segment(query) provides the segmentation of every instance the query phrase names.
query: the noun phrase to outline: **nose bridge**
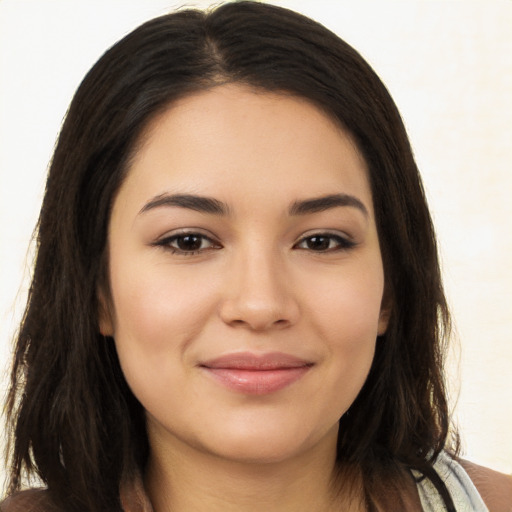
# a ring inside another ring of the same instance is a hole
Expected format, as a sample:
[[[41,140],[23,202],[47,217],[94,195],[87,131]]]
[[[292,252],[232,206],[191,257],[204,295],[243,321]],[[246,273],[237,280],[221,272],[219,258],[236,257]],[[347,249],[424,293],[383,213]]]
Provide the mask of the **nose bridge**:
[[[248,297],[253,297],[254,300],[262,299],[266,303],[271,303],[268,301],[276,300],[283,292],[279,277],[279,269],[281,272],[281,276],[284,269],[278,254],[269,248],[265,249],[254,247],[248,249],[241,255],[238,269],[241,287],[239,291]]]
[[[287,282],[287,265],[279,251],[264,244],[252,243],[239,250],[233,258],[228,290],[222,308],[223,318],[225,322],[245,325],[255,330],[261,330],[277,326],[282,327],[295,322],[298,314],[298,308]]]

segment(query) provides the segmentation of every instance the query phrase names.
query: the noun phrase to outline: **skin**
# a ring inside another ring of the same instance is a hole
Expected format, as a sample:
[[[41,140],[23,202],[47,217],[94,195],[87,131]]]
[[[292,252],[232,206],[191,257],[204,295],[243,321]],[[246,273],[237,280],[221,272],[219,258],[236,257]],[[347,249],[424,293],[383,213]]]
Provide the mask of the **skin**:
[[[283,511],[330,510],[344,502],[345,510],[359,510],[360,503],[343,491],[334,504],[332,493],[338,421],[354,401],[370,370],[377,338],[387,327],[388,309],[383,306],[384,274],[365,163],[349,136],[316,107],[302,99],[250,89],[240,85],[225,85],[178,100],[150,125],[114,203],[109,230],[110,283],[111,295],[99,317],[102,334],[113,336],[127,382],[146,410],[151,456],[144,482],[156,512],[207,510]],[[308,361],[309,369],[301,378],[278,391],[256,395],[227,388],[201,366],[206,360],[237,352],[259,354],[278,351]],[[223,216],[165,203],[162,198],[174,194],[205,195],[223,203],[227,211]],[[341,193],[353,198],[346,204],[300,214],[289,214],[295,202]],[[189,251],[182,232],[196,233],[199,250]]]

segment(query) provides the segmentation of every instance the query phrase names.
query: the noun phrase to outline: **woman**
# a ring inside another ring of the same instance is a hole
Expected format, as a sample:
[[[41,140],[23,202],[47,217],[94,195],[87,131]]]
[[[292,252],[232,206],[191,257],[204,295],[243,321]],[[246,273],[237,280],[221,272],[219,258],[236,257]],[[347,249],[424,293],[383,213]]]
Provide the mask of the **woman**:
[[[442,369],[449,318],[441,283],[435,239],[420,180],[400,116],[379,78],[353,49],[320,25],[288,10],[250,2],[227,4],[210,12],[182,11],[147,22],[109,50],[86,76],[71,105],[53,157],[38,228],[38,253],[27,309],[18,337],[8,407],[12,425],[10,497],[1,510],[124,511],[239,510],[508,510],[512,485],[507,477],[457,461],[457,445],[450,435]],[[23,474],[39,474],[48,490],[18,492]]]

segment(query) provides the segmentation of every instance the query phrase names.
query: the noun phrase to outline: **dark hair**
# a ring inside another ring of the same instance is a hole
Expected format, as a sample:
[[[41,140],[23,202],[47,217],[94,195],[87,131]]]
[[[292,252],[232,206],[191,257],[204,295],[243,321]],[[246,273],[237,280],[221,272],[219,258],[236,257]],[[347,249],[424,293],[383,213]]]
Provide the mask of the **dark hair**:
[[[449,317],[441,282],[435,237],[422,185],[401,118],[388,92],[372,69],[354,49],[318,23],[284,8],[252,2],[228,3],[208,12],[182,10],[147,22],[108,50],[85,77],[70,106],[52,160],[37,231],[37,257],[27,306],[17,340],[8,405],[11,428],[11,493],[20,488],[23,473],[36,474],[46,483],[52,501],[67,511],[121,510],[118,489],[144,467],[148,452],[143,408],[127,387],[113,344],[98,334],[98,286],[108,287],[106,241],[111,207],[144,129],[155,116],[178,98],[225,83],[242,83],[264,90],[296,95],[314,103],[352,135],[368,166],[386,281],[386,299],[393,306],[387,333],[378,339],[372,368],[363,389],[341,421],[337,460],[360,469],[368,502],[379,502],[379,495],[389,482],[396,487],[412,467],[433,481],[449,508],[454,507],[447,490],[433,469],[433,459],[447,444],[449,421],[442,371]]]

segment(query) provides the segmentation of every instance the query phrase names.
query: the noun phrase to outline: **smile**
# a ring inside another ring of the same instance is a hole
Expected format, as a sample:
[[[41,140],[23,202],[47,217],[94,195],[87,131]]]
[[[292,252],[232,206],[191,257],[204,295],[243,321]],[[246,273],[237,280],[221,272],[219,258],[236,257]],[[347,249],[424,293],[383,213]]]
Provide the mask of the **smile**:
[[[226,355],[203,363],[199,366],[220,383],[229,389],[242,393],[256,395],[262,395],[276,392],[292,384],[304,376],[313,367],[312,363],[290,355],[281,353],[274,353],[259,355],[248,353],[237,353]]]

